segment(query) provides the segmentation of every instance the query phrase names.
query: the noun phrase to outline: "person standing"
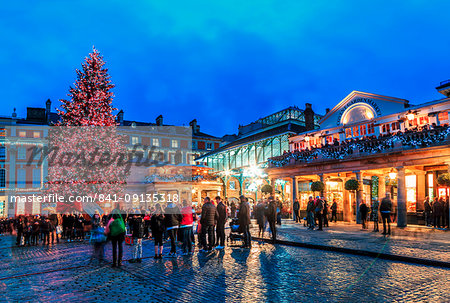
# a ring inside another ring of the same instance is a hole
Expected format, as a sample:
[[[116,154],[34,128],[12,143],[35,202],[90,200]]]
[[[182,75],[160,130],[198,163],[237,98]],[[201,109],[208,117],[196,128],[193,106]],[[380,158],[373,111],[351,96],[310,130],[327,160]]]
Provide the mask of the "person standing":
[[[432,210],[431,205],[429,199],[429,197],[427,196],[424,202],[424,215],[425,225],[427,226],[431,226],[431,214]]]
[[[236,212],[237,208],[235,203],[236,202],[232,201],[230,207],[231,212],[230,215],[231,218],[235,218],[236,216]]]
[[[218,218],[217,221],[217,225],[216,229],[218,246],[217,245],[216,249],[223,249],[225,246],[225,227],[227,216],[227,208],[226,206],[221,199],[219,195],[216,198]]]
[[[20,215],[19,217],[16,221],[16,233],[17,231],[16,244],[18,246],[22,246],[23,237],[24,233],[24,221],[22,217]]]
[[[324,208],[322,199],[318,196],[316,197],[315,206],[315,213],[316,217],[318,220],[319,228],[316,230],[321,231],[323,230],[322,226],[323,227],[322,213],[323,209]]]
[[[336,224],[337,220],[337,204],[336,199],[333,199],[333,202],[331,208],[332,214],[331,219],[331,221],[332,223],[334,218]]]
[[[390,219],[392,208],[392,204],[389,193],[387,193],[385,198],[382,199],[380,206],[380,212],[382,217],[383,225],[383,235],[387,235],[386,234],[390,235],[391,231],[390,226]],[[386,224],[388,229],[386,231]]]
[[[120,267],[122,265],[123,249],[123,243],[125,236],[126,229],[124,221],[122,216],[117,209],[114,209],[111,217],[106,227],[106,233],[109,237],[112,243],[113,258],[113,262],[112,267],[116,267],[116,266]]]
[[[156,204],[155,206],[155,210],[150,220],[150,226],[152,233],[152,234],[154,241],[154,245],[155,255],[154,259],[162,259],[163,245],[163,234],[165,230],[164,222],[164,218],[160,204]]]
[[[309,199],[307,206],[307,217],[308,225],[309,225],[308,229],[313,230],[314,230],[315,226],[314,211],[314,201],[312,196],[310,196]]]
[[[165,215],[164,217],[166,230],[170,239],[171,243],[171,250],[168,256],[171,257],[176,257],[176,238],[179,225],[182,219],[182,217],[181,212],[179,208],[175,203],[171,202],[170,202],[167,206],[165,210]]]
[[[215,226],[217,222],[218,216],[217,210],[215,205],[211,201],[209,197],[205,197],[204,202],[202,209],[200,222],[201,226],[201,240],[203,248],[202,251],[211,251],[215,243]]]
[[[273,196],[269,197],[269,203],[267,207],[266,213],[267,221],[269,222],[269,226],[272,234],[272,240],[275,245],[277,232],[276,229],[276,224],[277,208],[276,201],[275,203]]]
[[[135,214],[134,214],[133,218],[130,223],[131,227],[131,231],[133,239],[133,258],[128,262],[133,263],[141,263],[142,261],[142,240],[144,236],[145,232],[144,230],[145,228],[145,223],[141,215]]]
[[[443,214],[443,208],[444,208],[442,196],[440,199],[436,198],[436,199],[433,205],[434,220],[434,227],[436,228],[440,228],[441,226]]]
[[[35,219],[32,225],[31,243],[31,245],[38,245],[39,239],[40,228],[40,224],[38,220],[39,219]]]
[[[373,199],[372,205],[371,208],[371,217],[374,224],[373,231],[374,232],[379,232],[378,221],[378,220],[379,203],[377,199]]]
[[[50,238],[51,224],[48,217],[45,218],[45,219],[41,221],[41,226],[42,240],[42,244],[45,245],[45,244],[49,245],[50,243]]]
[[[93,243],[94,248],[92,257],[95,259],[99,260],[103,260],[104,258],[104,247],[106,242],[105,229],[100,225],[102,225],[102,221],[98,210],[95,210],[95,212],[92,218],[92,225],[90,242]]]
[[[241,247],[244,248],[251,248],[251,236],[249,226],[251,222],[250,215],[250,207],[248,201],[248,200],[244,195],[240,196],[240,206],[238,216],[239,223],[240,227],[239,227],[243,233],[244,243]]]
[[[264,237],[265,227],[266,227],[265,208],[266,208],[265,203],[261,200],[260,200],[255,209],[255,217],[257,221],[257,223],[259,227],[258,236],[262,238]]]
[[[279,200],[277,200],[277,224],[280,225],[281,225],[281,221],[282,209],[283,206],[281,201]]]
[[[180,223],[180,228],[183,236],[182,237],[182,251],[183,255],[187,255],[193,253],[192,246],[193,224],[193,210],[191,205],[185,200],[183,200],[183,208],[181,209],[182,219]]]
[[[366,224],[368,211],[368,208],[364,201],[361,201],[360,208],[360,213],[362,224],[362,228],[365,229],[367,228]]]
[[[299,213],[300,205],[298,199],[295,199],[295,200],[293,204],[294,221],[297,223],[300,221],[301,222],[299,215]]]
[[[323,199],[323,226],[325,227],[329,227],[328,218],[328,204],[327,200]]]

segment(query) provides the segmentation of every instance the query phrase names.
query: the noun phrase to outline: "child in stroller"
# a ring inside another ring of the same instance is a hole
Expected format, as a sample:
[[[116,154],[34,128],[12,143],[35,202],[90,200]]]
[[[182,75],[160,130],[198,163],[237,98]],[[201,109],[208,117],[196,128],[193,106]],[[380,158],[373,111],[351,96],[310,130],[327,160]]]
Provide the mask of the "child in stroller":
[[[229,223],[230,227],[230,233],[228,237],[230,243],[235,243],[237,239],[242,239],[242,236],[238,235],[242,233],[239,228],[239,225],[238,218],[232,218]]]

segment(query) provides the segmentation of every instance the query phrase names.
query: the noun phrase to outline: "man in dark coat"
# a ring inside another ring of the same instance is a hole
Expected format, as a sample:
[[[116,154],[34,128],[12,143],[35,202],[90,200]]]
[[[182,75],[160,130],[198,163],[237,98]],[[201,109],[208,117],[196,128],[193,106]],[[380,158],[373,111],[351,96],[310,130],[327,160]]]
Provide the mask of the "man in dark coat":
[[[387,193],[385,198],[382,199],[380,206],[380,212],[382,216],[383,226],[383,235],[389,234],[390,236],[390,217],[392,209],[392,204],[389,193]],[[386,230],[386,229],[386,224],[388,228],[388,230]]]
[[[244,196],[240,196],[240,206],[238,215],[239,223],[240,230],[243,232],[244,243],[241,248],[251,248],[251,236],[249,226],[251,222],[250,215],[250,207],[248,203],[248,199]]]
[[[293,208],[294,218],[295,222],[299,222],[300,221],[299,212],[300,207],[298,199],[295,199],[295,200],[293,204]]]
[[[367,206],[364,201],[361,201],[360,208],[360,213],[362,224],[363,229],[365,229],[367,228],[366,224],[367,218],[368,210]]]
[[[436,227],[440,228],[441,226],[443,214],[443,211],[444,207],[442,198],[438,199],[437,198],[433,205],[434,221],[434,226],[436,229]]]
[[[431,225],[431,212],[432,210],[431,205],[429,199],[429,197],[427,196],[424,202],[424,217],[426,227]]]
[[[332,212],[331,221],[332,222],[334,218],[336,224],[337,220],[337,203],[335,199],[333,199],[333,202],[331,208]]]
[[[180,223],[182,219],[182,215],[180,210],[178,206],[174,203],[170,202],[167,206],[165,210],[164,219],[165,226],[171,242],[171,250],[169,254],[169,257],[175,257],[176,255],[176,237],[179,226]]]
[[[144,236],[145,230],[145,223],[141,215],[137,214],[135,214],[130,222],[130,224],[133,240],[133,258],[128,262],[133,263],[140,263],[142,262],[141,257],[142,259],[142,240]]]
[[[269,203],[266,212],[266,216],[269,223],[270,228],[272,235],[272,239],[275,244],[276,238],[276,225],[277,209],[277,205],[273,197],[271,197],[273,196],[269,197]]]
[[[217,226],[216,230],[218,246],[217,245],[216,249],[223,249],[225,244],[225,227],[227,216],[227,208],[226,206],[221,199],[219,195],[216,198],[218,218],[217,221]]]
[[[203,247],[203,251],[211,251],[215,243],[215,239],[214,230],[219,216],[216,207],[211,202],[210,197],[205,197],[200,220],[201,228],[201,243]],[[208,235],[208,244],[206,241],[206,235]]]

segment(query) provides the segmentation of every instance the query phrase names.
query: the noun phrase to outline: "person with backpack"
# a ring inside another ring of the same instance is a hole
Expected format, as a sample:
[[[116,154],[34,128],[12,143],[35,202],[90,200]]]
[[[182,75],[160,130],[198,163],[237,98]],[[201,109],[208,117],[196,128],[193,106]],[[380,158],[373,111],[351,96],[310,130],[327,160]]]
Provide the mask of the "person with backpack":
[[[155,206],[155,210],[150,220],[150,226],[152,234],[154,241],[154,245],[155,255],[154,259],[162,259],[163,245],[163,234],[165,230],[164,219],[164,218],[160,204],[156,204]]]
[[[141,215],[135,214],[134,215],[130,223],[130,226],[133,239],[133,258],[128,262],[133,263],[141,263],[142,261],[142,240],[144,236],[145,232],[145,223]]]
[[[316,230],[321,231],[322,231],[323,223],[323,217],[322,213],[323,209],[324,208],[322,198],[321,200],[319,196],[316,197],[315,206],[315,214],[318,221],[319,228]]]
[[[112,267],[119,267],[122,265],[123,247],[123,242],[125,238],[126,229],[124,221],[122,216],[117,209],[114,209],[112,213],[111,218],[108,223],[106,227],[106,233],[111,241],[112,243],[113,258],[113,262]],[[118,250],[118,255],[117,253]]]

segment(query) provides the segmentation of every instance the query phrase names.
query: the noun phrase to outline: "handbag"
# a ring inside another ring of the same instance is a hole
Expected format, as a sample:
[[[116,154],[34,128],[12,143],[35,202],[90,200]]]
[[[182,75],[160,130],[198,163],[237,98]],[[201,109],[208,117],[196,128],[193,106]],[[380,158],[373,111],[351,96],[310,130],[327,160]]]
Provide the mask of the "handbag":
[[[59,225],[57,225],[56,228],[56,234],[58,234],[58,235],[62,233],[62,227]]]

